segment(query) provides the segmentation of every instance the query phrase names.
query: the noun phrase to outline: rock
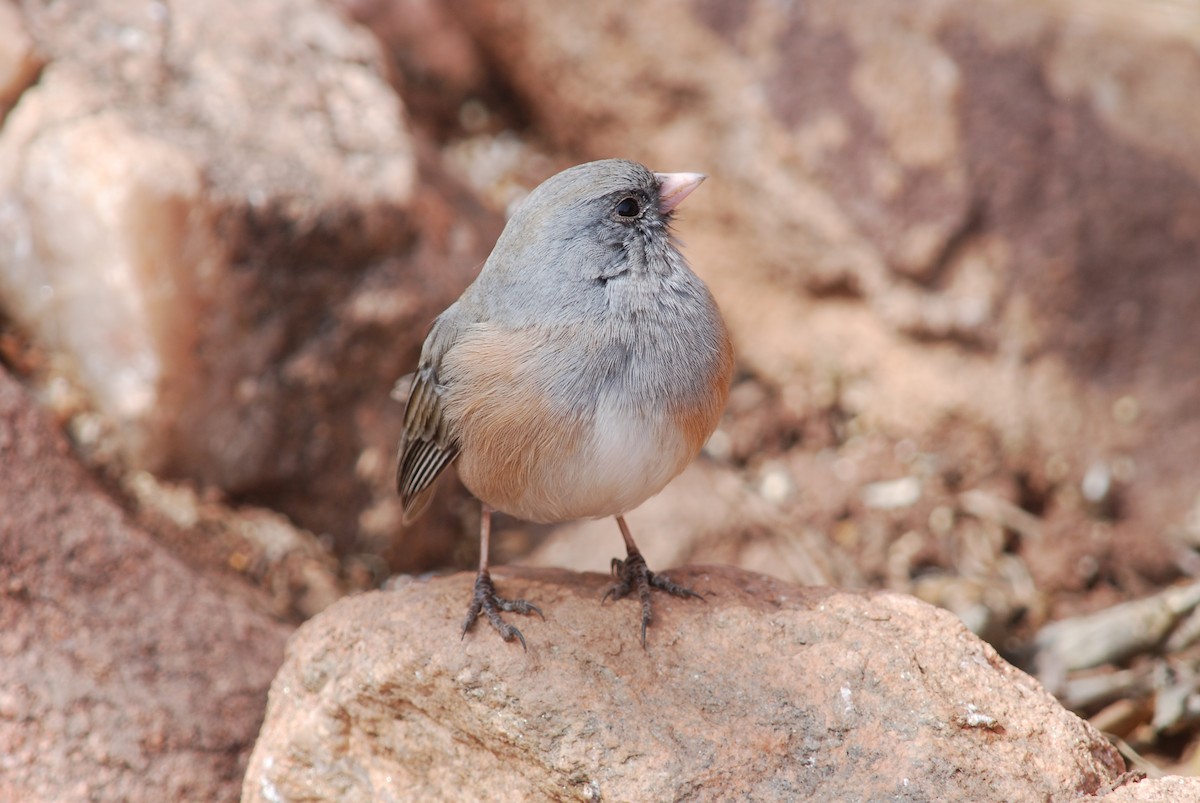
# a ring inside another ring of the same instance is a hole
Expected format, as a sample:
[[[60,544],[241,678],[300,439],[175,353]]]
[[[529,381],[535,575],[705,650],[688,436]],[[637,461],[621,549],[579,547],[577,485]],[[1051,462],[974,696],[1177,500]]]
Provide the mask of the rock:
[[[546,610],[546,621],[518,617],[530,648],[505,643],[484,624],[459,640],[458,630],[473,578],[462,573],[344,599],[301,627],[289,645],[287,660],[272,686],[268,711],[243,787],[243,801],[314,799],[663,800],[749,799],[1064,800],[1095,793],[1123,772],[1122,759],[1099,733],[1057,704],[1035,680],[1010,666],[948,614],[905,595],[802,588],[728,567],[689,567],[670,574],[704,594],[706,602],[659,598],[645,650],[639,643],[636,602],[599,603],[608,577],[542,569],[503,569],[496,576],[501,593],[533,599]]]
[[[589,156],[627,155],[664,169],[702,170],[712,176],[679,223],[692,263],[711,285],[730,323],[742,367],[792,398],[811,398],[806,415],[815,416],[824,374],[835,377],[837,411],[861,433],[878,432],[936,454],[955,447],[941,438],[948,421],[981,428],[995,441],[1012,497],[1023,495],[1051,519],[1050,530],[1086,529],[1098,516],[1121,565],[1159,582],[1176,571],[1161,532],[1179,531],[1196,496],[1189,470],[1200,444],[1199,380],[1186,368],[1200,361],[1200,287],[1192,280],[1200,255],[1200,117],[1200,63],[1195,56],[1200,13],[1176,3],[1008,0],[960,4],[929,0],[899,5],[875,0],[789,4],[700,0],[596,7],[542,0],[453,0],[459,16],[507,78],[539,131],[560,147]],[[1069,575],[1096,547],[1085,538],[1049,539],[1026,547],[1043,583]],[[1116,478],[1102,511],[1091,510],[1077,491],[1090,467],[1099,464]]]
[[[279,664],[289,629],[257,611],[248,594],[197,575],[129,522],[127,515],[70,456],[64,437],[53,430],[27,393],[0,369],[0,757],[0,800],[235,800],[249,745],[261,722],[268,684]]]
[[[235,573],[266,593],[270,604],[264,611],[281,620],[299,622],[313,615],[349,592],[376,586],[350,567],[343,573],[341,564],[330,552],[326,543],[307,531],[295,527],[287,518],[275,512],[244,505],[232,508],[188,486],[165,483],[145,472],[136,472],[126,478],[121,487],[139,526],[153,533],[156,540],[175,553],[193,569],[203,572]]]
[[[1104,803],[1181,803],[1200,800],[1200,778],[1193,777],[1169,776],[1152,779],[1145,779],[1121,786],[1103,796]]]
[[[24,90],[33,82],[42,63],[35,51],[32,39],[26,30],[20,13],[14,4],[0,4],[0,121]]]
[[[383,77],[382,59],[372,38],[319,0],[155,3],[104,0],[68,10],[55,3],[22,6],[47,64],[37,84],[24,93],[0,133],[0,295],[7,311],[48,348],[71,356],[75,374],[102,413],[118,424],[123,453],[132,467],[218,487],[234,498],[281,509],[308,529],[336,536],[339,546],[387,541],[397,532],[391,464],[403,407],[387,395],[396,379],[413,368],[428,322],[462,289],[489,249],[501,222],[446,176],[407,131],[403,106]]]
[[[336,0],[336,4],[355,20],[367,26],[380,41],[395,68],[393,72],[400,93],[415,125],[431,129],[438,138],[461,127],[465,122],[471,128],[470,112],[463,108],[479,103],[480,98],[497,95],[491,84],[501,79],[485,62],[482,54],[474,41],[445,5],[435,0]]]

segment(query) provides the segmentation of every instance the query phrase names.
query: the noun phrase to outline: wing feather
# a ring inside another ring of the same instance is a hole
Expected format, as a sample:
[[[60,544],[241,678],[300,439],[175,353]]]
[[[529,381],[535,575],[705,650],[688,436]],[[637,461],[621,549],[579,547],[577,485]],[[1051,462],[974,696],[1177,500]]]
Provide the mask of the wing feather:
[[[403,504],[403,521],[407,524],[419,516],[431,499],[437,478],[458,455],[459,447],[451,426],[444,416],[442,399],[443,389],[438,380],[438,369],[443,355],[453,341],[452,307],[437,320],[424,345],[420,363],[406,404],[404,426],[397,456],[397,488]]]

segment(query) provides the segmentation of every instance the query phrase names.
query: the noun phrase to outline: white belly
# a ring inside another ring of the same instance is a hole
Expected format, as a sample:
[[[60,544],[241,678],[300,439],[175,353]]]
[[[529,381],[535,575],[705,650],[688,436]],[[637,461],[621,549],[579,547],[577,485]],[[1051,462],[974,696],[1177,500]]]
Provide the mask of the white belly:
[[[545,523],[624,514],[658,492],[693,459],[716,424],[724,402],[731,362],[726,339],[718,352],[675,363],[662,355],[679,352],[673,344],[656,342],[634,348],[601,342],[580,352],[572,331],[515,330],[500,336],[482,324],[463,335],[443,361],[444,413],[459,439],[458,473],[464,484],[478,499],[495,509],[526,520]]]
[[[523,519],[540,522],[553,522],[624,514],[654,495],[683,470],[694,456],[683,435],[665,411],[636,416],[627,412],[614,402],[602,399],[596,409],[589,432],[585,432],[576,449],[530,466],[526,481],[518,491],[503,498],[487,499],[487,490],[471,488],[485,501],[502,511]]]
[[[635,417],[611,403],[602,403],[597,410],[590,446],[572,468],[578,472],[578,486],[581,491],[574,501],[580,511],[570,518],[600,517],[623,514],[657,493],[686,467],[693,457],[680,430],[663,410],[649,417]]]

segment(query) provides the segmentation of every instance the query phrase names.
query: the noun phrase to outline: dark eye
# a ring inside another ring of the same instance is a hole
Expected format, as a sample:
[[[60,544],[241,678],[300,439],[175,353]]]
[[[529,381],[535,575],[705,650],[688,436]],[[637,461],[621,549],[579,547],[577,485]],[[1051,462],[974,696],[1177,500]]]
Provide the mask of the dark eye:
[[[642,211],[641,204],[637,198],[630,196],[622,199],[617,205],[615,210],[617,215],[621,218],[632,219],[639,217]]]

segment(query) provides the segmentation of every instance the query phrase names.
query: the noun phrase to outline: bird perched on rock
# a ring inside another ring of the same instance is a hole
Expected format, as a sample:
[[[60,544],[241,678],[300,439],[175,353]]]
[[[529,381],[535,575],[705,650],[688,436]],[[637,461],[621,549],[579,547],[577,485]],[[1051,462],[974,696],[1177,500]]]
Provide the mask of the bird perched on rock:
[[[613,159],[578,165],[549,178],[528,196],[508,223],[476,280],[436,319],[426,339],[408,399],[398,459],[397,481],[406,524],[424,510],[439,474],[455,459],[461,481],[483,503],[479,569],[463,630],[464,636],[482,612],[506,641],[526,639],[499,612],[542,613],[532,602],[499,597],[487,569],[492,511],[540,523],[615,516],[628,556],[612,562],[616,581],[605,596],[619,599],[636,590],[642,605],[642,643],[651,617],[651,589],[692,597],[699,596],[648,569],[623,517],[677,476],[697,454],[717,424],[727,398],[732,372],[732,350],[726,327],[707,286],[688,268],[668,229],[674,210],[706,177],[695,173],[654,173],[638,163]]]

